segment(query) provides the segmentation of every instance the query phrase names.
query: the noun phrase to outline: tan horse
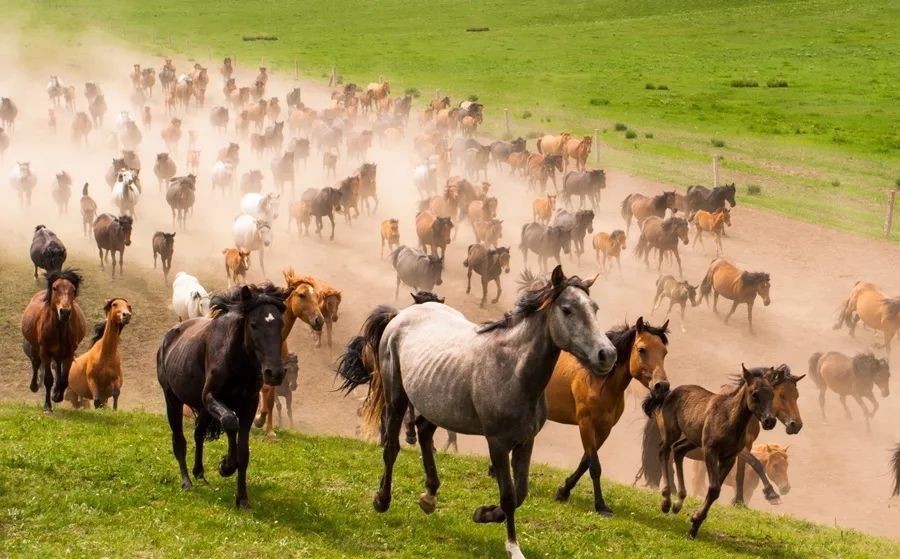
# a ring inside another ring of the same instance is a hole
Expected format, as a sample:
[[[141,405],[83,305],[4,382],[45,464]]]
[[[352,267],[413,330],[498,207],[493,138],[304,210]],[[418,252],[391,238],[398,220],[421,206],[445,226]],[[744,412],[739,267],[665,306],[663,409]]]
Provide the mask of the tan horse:
[[[566,142],[564,152],[564,165],[567,169],[569,159],[572,158],[575,160],[577,170],[581,171],[585,170],[587,160],[591,150],[593,139],[589,136],[584,136],[580,139],[572,138]]]
[[[533,220],[538,223],[549,224],[555,208],[557,195],[553,194],[549,194],[535,199],[532,204],[533,210]]]
[[[724,252],[722,245],[722,238],[726,226],[731,226],[730,209],[723,208],[712,213],[702,210],[695,212],[690,220],[695,227],[696,232],[692,246],[696,245],[699,240],[703,246],[702,235],[703,231],[714,235],[716,244],[717,257],[722,255]]]
[[[249,262],[250,252],[236,248],[227,248],[222,250],[225,260],[225,266],[227,282],[229,288],[237,284],[246,282],[246,274],[249,269]]]
[[[339,307],[342,300],[342,292],[326,283],[322,280],[311,276],[303,276],[296,279],[298,281],[312,284],[318,299],[318,306],[324,321],[324,329],[327,335],[327,344],[330,351],[333,346],[332,335],[333,323],[338,321],[339,315]],[[316,340],[315,347],[320,348],[322,344],[322,328],[312,331]]]
[[[632,218],[636,220],[639,228],[646,218],[653,216],[664,218],[666,214],[666,209],[675,209],[676,203],[675,191],[668,191],[651,197],[638,193],[628,195],[623,201],[621,205],[621,215],[626,221],[626,232],[630,230]]]
[[[752,319],[752,312],[754,303],[757,296],[761,298],[765,307],[770,304],[770,274],[762,272],[750,272],[741,270],[729,261],[722,259],[715,259],[710,265],[706,275],[700,286],[701,301],[705,299],[708,303],[710,293],[713,293],[713,310],[717,312],[717,303],[720,296],[733,302],[732,308],[725,318],[726,324],[740,304],[746,304],[748,309],[748,320],[750,333],[754,333]]]
[[[791,486],[788,476],[788,447],[777,444],[761,444],[753,446],[751,453],[762,465],[769,480],[775,483],[781,496],[790,493]],[[706,469],[704,463],[699,460],[694,460],[693,491],[694,496],[703,496],[707,490],[706,479]],[[760,483],[760,477],[751,470],[744,479],[743,488],[744,502],[748,503]],[[736,476],[733,469],[725,479],[724,484],[733,488],[737,491]]]
[[[568,142],[572,136],[570,132],[563,132],[558,135],[546,135],[537,139],[537,152],[544,155],[559,155],[565,157],[566,147]]]
[[[459,190],[456,184],[448,182],[441,196],[434,196],[429,200],[428,208],[435,216],[451,218],[456,217],[459,211]]]
[[[125,325],[129,324],[133,314],[131,305],[123,297],[107,300],[104,309],[106,320],[95,325],[90,349],[74,360],[70,373],[66,399],[70,401],[75,408],[83,407],[88,400],[92,401],[95,408],[106,406],[110,396],[113,400],[113,409],[116,410],[123,382],[123,377],[119,349],[121,333]]]
[[[415,225],[420,247],[427,254],[427,249],[430,245],[432,255],[438,256],[438,249],[440,249],[440,257],[442,260],[446,251],[446,247],[451,241],[451,231],[454,226],[450,217],[436,217],[431,211],[425,210],[416,215],[415,220]]]
[[[858,282],[851,291],[849,298],[842,306],[840,316],[833,329],[839,329],[845,324],[849,327],[851,336],[855,336],[855,329],[860,320],[870,328],[882,331],[884,335],[884,346],[889,357],[891,342],[894,336],[900,328],[900,297],[890,298],[875,285],[869,282]]]
[[[616,260],[621,277],[621,264],[620,255],[622,250],[626,248],[626,236],[623,230],[618,229],[609,233],[601,232],[596,234],[593,239],[592,243],[597,261],[604,273],[608,273],[612,267],[612,259]],[[603,255],[602,264],[600,257],[601,253]]]
[[[607,336],[616,348],[617,356],[615,367],[608,376],[600,377],[590,375],[577,359],[569,353],[561,353],[545,391],[550,421],[578,426],[584,453],[576,470],[556,492],[557,501],[567,501],[571,491],[585,472],[589,470],[593,485],[595,511],[604,516],[612,516],[612,511],[604,501],[600,483],[601,467],[597,453],[622,415],[625,405],[624,391],[633,378],[650,389],[654,398],[662,398],[670,390],[665,368],[668,321],[660,328],[650,326],[639,317],[635,325],[608,332]]]
[[[380,228],[381,238],[381,258],[384,259],[384,249],[386,244],[391,252],[399,245],[400,236],[399,231],[399,222],[394,217],[386,220],[382,221]]]
[[[884,398],[890,395],[889,381],[890,375],[888,359],[875,357],[871,352],[858,354],[852,358],[839,352],[829,352],[824,354],[815,352],[809,359],[809,373],[819,390],[819,402],[823,420],[825,416],[825,396],[828,389],[838,394],[848,420],[852,418],[846,403],[846,396],[852,396],[863,411],[867,429],[870,429],[869,420],[877,411],[879,407],[873,393],[874,386],[878,386]],[[863,401],[864,398],[871,401],[873,408],[870,412]]]

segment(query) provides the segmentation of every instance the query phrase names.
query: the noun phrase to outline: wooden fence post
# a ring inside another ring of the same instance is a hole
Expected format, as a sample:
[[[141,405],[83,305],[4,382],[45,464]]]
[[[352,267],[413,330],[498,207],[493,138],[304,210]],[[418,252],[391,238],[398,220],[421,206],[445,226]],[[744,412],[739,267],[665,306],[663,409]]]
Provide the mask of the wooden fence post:
[[[297,78],[299,77],[299,67],[297,59],[294,59],[294,77]]]
[[[505,126],[506,134],[511,137],[510,127],[509,116],[509,112],[508,108],[504,108]]]
[[[600,130],[596,128],[594,130],[594,141],[595,160],[598,164],[600,160],[599,140],[600,142]]]
[[[890,238],[892,229],[893,218],[897,189],[888,191],[888,205],[884,227],[884,235],[886,238]]]
[[[336,70],[335,66],[332,66],[331,73],[329,81],[329,87],[331,87],[334,85],[336,78]]]
[[[718,156],[714,154],[712,163],[713,165],[713,188],[716,188],[718,185]]]

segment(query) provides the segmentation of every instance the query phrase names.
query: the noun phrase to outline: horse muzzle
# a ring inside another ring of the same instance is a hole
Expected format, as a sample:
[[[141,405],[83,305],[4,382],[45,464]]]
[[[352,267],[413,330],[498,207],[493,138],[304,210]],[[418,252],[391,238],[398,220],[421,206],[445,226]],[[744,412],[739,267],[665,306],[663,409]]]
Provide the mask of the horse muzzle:
[[[762,300],[764,301],[763,302],[764,306],[769,306],[771,303],[771,299],[767,298]]]
[[[803,426],[802,421],[790,420],[785,424],[785,430],[788,435],[794,435],[799,433]]]
[[[59,321],[64,323],[67,322],[71,315],[71,309],[62,308],[58,308],[57,311]]]
[[[770,415],[762,419],[761,423],[764,430],[772,430],[776,424],[776,418]]]
[[[265,384],[272,386],[280,386],[284,379],[286,373],[286,369],[282,367],[275,368],[263,368],[263,379]]]
[[[778,486],[778,490],[781,496],[782,495],[783,496],[788,494],[791,490],[791,486],[788,482],[784,484]]]
[[[127,241],[126,239],[124,243],[125,245],[126,246],[131,246],[131,240],[129,239]]]
[[[881,394],[883,398],[885,398],[889,397],[890,393],[890,389],[888,386],[884,386],[886,387],[881,388]]]
[[[594,368],[597,374],[603,376],[610,374],[615,366],[617,357],[617,353],[614,347],[610,346],[611,347],[600,349],[596,357],[596,363],[594,364]]]
[[[324,325],[324,318],[320,315],[314,319],[310,325],[316,332],[321,331]]]
[[[128,313],[125,313],[121,315],[120,320],[122,325],[126,325],[129,324],[132,317],[132,314]]]

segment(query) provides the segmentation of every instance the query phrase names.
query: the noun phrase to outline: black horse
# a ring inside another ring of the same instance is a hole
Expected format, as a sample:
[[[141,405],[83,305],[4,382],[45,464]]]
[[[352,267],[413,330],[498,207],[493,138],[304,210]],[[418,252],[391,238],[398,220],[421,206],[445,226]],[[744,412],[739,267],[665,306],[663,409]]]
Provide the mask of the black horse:
[[[571,232],[557,226],[549,227],[539,223],[533,222],[522,227],[521,234],[521,241],[519,247],[523,254],[524,263],[527,267],[527,258],[529,249],[539,255],[540,270],[545,272],[547,259],[551,257],[555,258],[558,264],[561,264],[560,255],[560,249],[566,254],[571,254]]]
[[[736,192],[736,185],[733,183],[716,187],[711,190],[701,185],[695,185],[688,187],[686,195],[687,204],[690,211],[694,211],[703,210],[709,212],[713,212],[725,208],[726,200],[732,208],[736,206],[735,196]]]
[[[37,281],[38,277],[38,268],[44,269],[47,273],[60,271],[67,257],[67,252],[65,247],[61,240],[51,231],[43,225],[39,225],[35,227],[33,239],[30,251],[31,259],[34,265],[34,276]]]
[[[591,203],[591,207],[596,210],[599,204],[601,197],[601,190],[606,188],[606,180],[605,171],[601,169],[592,169],[594,170],[576,171],[570,171],[564,177],[563,182],[562,199],[567,207],[572,207],[571,196],[579,196],[580,200],[580,208],[584,208],[585,198],[589,199]]]
[[[249,436],[263,383],[273,386],[280,385],[285,375],[281,352],[282,314],[285,308],[285,291],[268,284],[262,286],[240,286],[228,292],[214,296],[211,302],[211,317],[195,318],[182,322],[165,333],[157,353],[157,375],[165,397],[167,416],[172,433],[173,452],[178,462],[184,490],[192,487],[186,464],[186,442],[183,432],[183,406],[188,406],[197,414],[194,433],[196,447],[193,474],[195,480],[204,479],[203,452],[204,439],[215,439],[224,431],[228,439],[228,452],[220,462],[219,473],[226,478],[237,472],[236,507],[250,508],[246,485],[246,473],[249,461]]]
[[[342,196],[340,191],[331,187],[326,187],[319,190],[312,188],[306,190],[301,196],[301,200],[308,208],[311,216],[315,216],[317,233],[320,237],[323,226],[323,217],[328,217],[331,224],[331,231],[330,240],[334,239],[335,222],[334,217],[334,212],[341,212],[341,200]]]
[[[500,169],[502,163],[506,163],[511,153],[525,151],[526,147],[526,139],[519,137],[511,141],[496,141],[490,145],[490,152],[491,158],[494,162],[497,169]]]

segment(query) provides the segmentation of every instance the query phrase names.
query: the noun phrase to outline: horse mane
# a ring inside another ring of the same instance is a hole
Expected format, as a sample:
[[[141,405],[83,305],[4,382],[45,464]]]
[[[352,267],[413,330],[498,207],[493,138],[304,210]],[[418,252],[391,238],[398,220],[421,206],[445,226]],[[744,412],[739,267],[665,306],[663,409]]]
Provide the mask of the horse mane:
[[[667,205],[667,199],[669,195],[669,192],[664,192],[654,196],[651,201],[653,206],[656,210],[662,210],[666,209]]]
[[[284,302],[287,296],[287,290],[277,287],[270,282],[263,283],[265,284],[237,286],[225,291],[213,295],[210,300],[210,315],[214,320],[232,312],[241,315],[245,315],[259,306],[268,304],[276,307],[279,312],[283,312],[286,306]],[[244,289],[250,291],[250,298],[244,298]]]
[[[337,296],[339,301],[342,299],[342,294],[341,290],[335,288],[327,285],[323,286],[320,286],[319,291],[320,296],[323,301],[329,297]]]
[[[133,224],[133,219],[131,216],[127,215],[121,215],[115,218],[115,220],[119,222],[121,224],[127,226],[132,226]]]
[[[744,271],[741,275],[741,279],[743,284],[751,287],[759,285],[759,284],[770,280],[770,274],[763,272],[752,272]]]
[[[93,347],[97,342],[101,340],[104,334],[107,321],[105,319],[101,321],[94,324],[92,331],[91,338],[89,344],[89,348]]]
[[[886,298],[882,301],[885,307],[887,318],[890,320],[896,319],[899,313],[900,315],[900,296],[895,298]]]
[[[41,230],[46,228],[45,225],[41,224],[35,227],[34,232],[37,232]]]
[[[480,334],[490,332],[495,330],[511,328],[526,318],[543,309],[554,301],[562,291],[569,287],[575,287],[589,293],[588,284],[578,276],[572,276],[564,279],[559,285],[553,285],[551,281],[547,280],[536,286],[524,289],[518,297],[512,310],[505,313],[500,319],[483,323],[477,327],[476,332]]]
[[[869,377],[873,376],[873,373],[880,364],[880,359],[870,352],[856,354],[852,359],[853,368],[855,373],[859,376],[865,375]]]
[[[57,280],[64,279],[72,283],[75,289],[75,297],[77,297],[83,278],[78,270],[74,268],[67,268],[63,270],[45,273],[45,276],[47,283],[44,299],[44,303],[50,303],[52,295],[52,289],[53,285]]]
[[[616,365],[624,364],[630,357],[631,349],[637,337],[637,329],[636,325],[629,326],[625,324],[614,328],[606,333],[607,337],[614,346],[617,352]],[[668,345],[668,330],[660,327],[655,327],[644,321],[642,330],[660,338],[664,345]]]
[[[545,282],[547,278],[542,278],[533,273],[530,268],[525,268],[520,274],[520,276],[516,283],[519,285],[519,291],[523,291],[532,288],[540,282]]]
[[[678,216],[672,216],[662,221],[661,226],[663,231],[668,233],[674,231],[683,223],[687,227],[687,222],[685,219]]]
[[[797,382],[798,377],[794,376],[786,366],[783,365],[775,368],[763,367],[759,367],[748,369],[749,372],[754,376],[764,376],[768,370],[777,371],[781,368],[783,374],[773,379],[768,379],[773,388],[776,387],[786,381]],[[746,384],[742,374],[730,375],[729,379],[734,387],[739,388]]]

